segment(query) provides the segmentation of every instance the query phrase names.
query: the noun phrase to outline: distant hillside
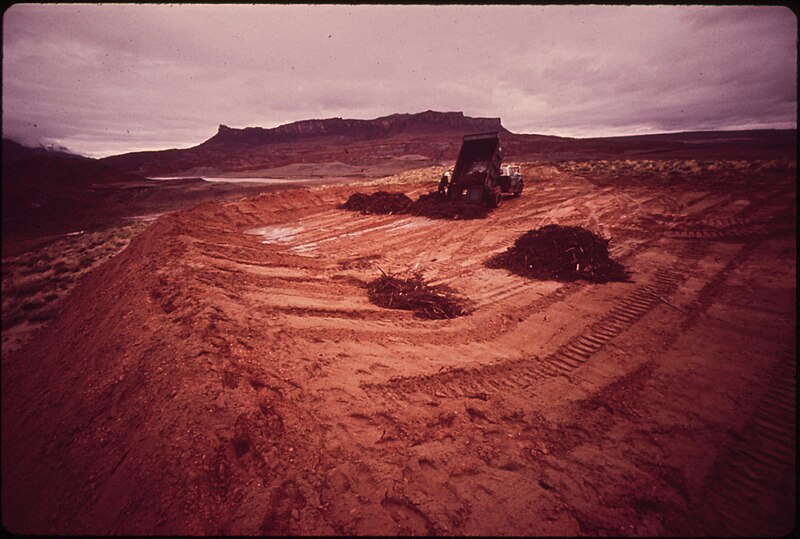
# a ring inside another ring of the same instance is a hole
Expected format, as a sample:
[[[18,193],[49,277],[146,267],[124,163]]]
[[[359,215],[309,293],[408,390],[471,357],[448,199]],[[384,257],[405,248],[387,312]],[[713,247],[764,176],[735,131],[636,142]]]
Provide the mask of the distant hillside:
[[[743,130],[739,131],[706,131],[573,139],[554,137],[548,140],[536,135],[513,135],[503,138],[507,156],[511,159],[522,160],[563,161],[571,160],[660,159],[796,159],[797,130]]]
[[[69,152],[66,148],[62,147],[56,148],[50,148],[42,146],[34,147],[25,146],[13,140],[6,138],[2,138],[2,157],[3,161],[13,161],[35,156],[43,156],[60,157],[78,159],[89,159],[89,158]]]
[[[3,235],[43,233],[68,228],[74,223],[83,224],[89,223],[85,218],[103,206],[104,200],[94,187],[122,182],[138,181],[137,177],[117,170],[93,159],[52,151],[12,153],[7,159],[4,151],[2,179],[2,212]]]
[[[225,176],[296,177],[322,175],[331,170],[338,170],[344,175],[370,177],[388,175],[413,168],[455,161],[464,134],[499,131],[507,159],[511,161],[538,160],[551,161],[605,159],[675,158],[680,159],[772,159],[795,155],[796,130],[776,130],[701,132],[576,139],[564,137],[513,133],[504,128],[499,118],[470,118],[459,112],[426,111],[418,114],[396,114],[369,120],[359,120],[336,118],[300,121],[273,128],[249,127],[238,129],[220,125],[217,133],[203,143],[191,148],[131,153],[103,158],[103,162],[120,170],[144,176]]]
[[[418,114],[396,114],[371,120],[358,120],[337,118],[299,121],[274,128],[249,127],[242,129],[233,129],[221,124],[217,134],[203,143],[199,147],[233,144],[234,145],[260,145],[330,137],[343,137],[351,139],[378,139],[401,135],[412,135],[456,133],[486,131],[495,131],[508,132],[502,127],[500,118],[473,118],[464,116],[462,112],[441,112],[428,111]]]
[[[221,125],[214,136],[193,148],[131,153],[104,158],[103,161],[122,170],[145,175],[205,175],[226,174],[261,175],[266,170],[302,163],[338,163],[351,167],[358,172],[359,168],[382,166],[390,173],[435,163],[443,159],[454,159],[464,134],[479,132],[495,132],[509,133],[502,125],[499,118],[475,118],[464,116],[463,112],[443,112],[428,111],[416,114],[395,114],[370,120],[355,120],[338,118],[299,121],[273,128],[251,127],[236,129]]]
[[[66,233],[114,224],[127,217],[171,211],[210,201],[220,201],[254,195],[271,189],[270,185],[203,182],[199,179],[171,180],[151,180],[123,172],[97,160],[60,152],[34,150],[30,152],[24,146],[4,145],[4,157],[2,165],[2,226],[3,254],[24,250],[31,241]]]

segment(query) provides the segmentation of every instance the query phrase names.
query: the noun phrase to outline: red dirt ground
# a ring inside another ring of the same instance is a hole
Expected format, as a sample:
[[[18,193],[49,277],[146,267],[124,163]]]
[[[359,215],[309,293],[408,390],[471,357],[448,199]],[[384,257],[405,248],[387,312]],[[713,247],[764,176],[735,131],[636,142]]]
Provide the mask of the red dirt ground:
[[[211,203],[160,217],[117,255],[87,274],[60,306],[59,314],[18,350],[2,358],[2,521],[12,532],[46,534],[138,534],[761,535],[785,534],[795,525],[796,417],[796,169],[767,162],[624,162],[525,167],[526,192],[481,220],[451,221],[407,215],[363,215],[337,208],[354,192],[387,187],[341,186],[270,193],[236,202]],[[610,254],[631,272],[631,282],[608,283],[536,281],[484,265],[525,232],[551,223],[583,227],[610,239]],[[447,320],[422,320],[410,313],[371,305],[363,285],[379,276],[380,269],[392,274],[420,272],[431,284],[445,284],[475,304],[469,315]],[[413,200],[438,181],[438,169],[427,182],[402,185]]]

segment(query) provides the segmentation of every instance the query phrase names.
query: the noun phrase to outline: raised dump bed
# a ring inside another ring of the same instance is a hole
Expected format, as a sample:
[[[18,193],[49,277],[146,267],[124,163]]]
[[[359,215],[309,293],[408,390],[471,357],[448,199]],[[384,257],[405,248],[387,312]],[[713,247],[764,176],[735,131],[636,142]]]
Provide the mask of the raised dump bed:
[[[522,191],[522,176],[518,172],[513,175],[504,175],[501,166],[503,155],[498,132],[465,135],[454,169],[452,178],[447,187],[447,196],[449,200],[473,203],[483,203],[493,207],[499,206],[504,194],[520,195]]]

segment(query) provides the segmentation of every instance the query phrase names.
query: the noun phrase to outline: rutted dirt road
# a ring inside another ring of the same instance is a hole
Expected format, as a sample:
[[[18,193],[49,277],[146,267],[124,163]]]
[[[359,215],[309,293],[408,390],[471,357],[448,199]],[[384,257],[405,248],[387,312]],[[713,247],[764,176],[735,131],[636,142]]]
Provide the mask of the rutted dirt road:
[[[388,187],[334,187],[268,194],[238,202],[206,205],[160,218],[118,255],[86,277],[61,306],[61,315],[3,365],[3,520],[12,531],[78,533],[656,535],[767,535],[788,533],[795,520],[796,193],[794,168],[724,162],[673,168],[678,174],[646,176],[635,165],[525,166],[526,192],[483,219],[453,221],[403,215],[362,215],[337,208],[351,193]],[[611,255],[631,272],[632,282],[601,283],[534,281],[483,266],[489,257],[508,248],[521,233],[552,223],[584,227],[610,238]],[[445,283],[472,302],[471,315],[450,320],[420,320],[408,312],[379,308],[368,301],[364,284],[384,272],[401,275],[418,270],[433,284]],[[429,182],[390,185],[414,198],[430,190],[440,172],[432,168]]]

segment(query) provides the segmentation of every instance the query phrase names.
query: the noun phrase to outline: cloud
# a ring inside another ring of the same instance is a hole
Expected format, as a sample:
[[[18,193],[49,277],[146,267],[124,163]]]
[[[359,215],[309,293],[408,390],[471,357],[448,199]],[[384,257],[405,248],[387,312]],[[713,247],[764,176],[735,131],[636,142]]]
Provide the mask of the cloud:
[[[17,4],[5,12],[3,42],[3,135],[27,141],[46,138],[91,155],[196,145],[214,134],[217,125],[270,127],[302,119],[331,117],[372,118],[388,114],[429,110],[461,110],[467,115],[500,117],[511,131],[578,136],[736,127],[740,125],[794,127],[796,116],[796,20],[792,12],[782,7],[630,6],[289,5]]]

